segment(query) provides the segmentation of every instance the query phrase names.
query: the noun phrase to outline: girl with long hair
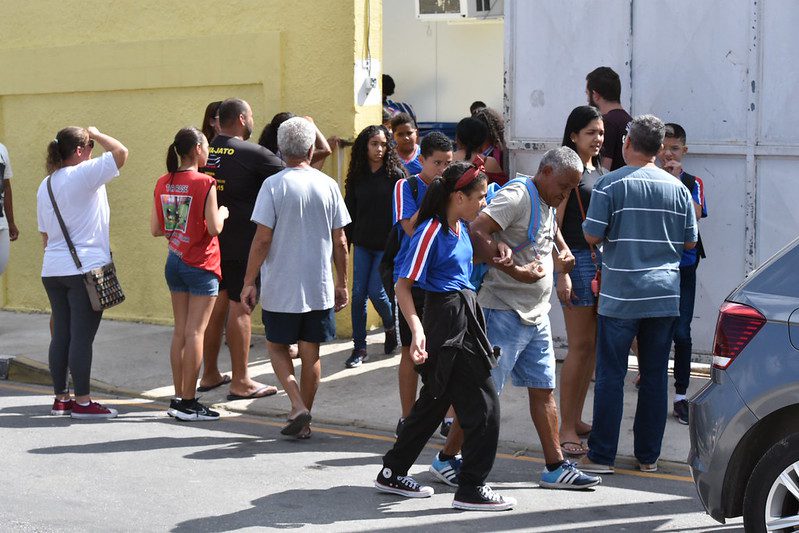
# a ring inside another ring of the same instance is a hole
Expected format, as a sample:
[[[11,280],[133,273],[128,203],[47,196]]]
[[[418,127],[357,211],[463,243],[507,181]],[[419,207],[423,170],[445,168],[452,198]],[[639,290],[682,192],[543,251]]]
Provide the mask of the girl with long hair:
[[[153,237],[166,236],[168,243],[168,254],[165,267],[165,278],[170,291],[174,320],[174,328],[170,350],[175,398],[170,402],[169,415],[184,421],[217,420],[220,414],[209,409],[196,399],[195,388],[202,360],[204,335],[218,293],[221,276],[221,258],[217,236],[222,230],[228,211],[226,207],[217,205],[216,180],[197,171],[206,164],[208,157],[208,140],[197,128],[188,127],[179,130],[167,150],[166,163],[168,173],[160,177],[156,183],[150,224]]]
[[[461,161],[474,162],[478,157],[484,162],[485,172],[490,183],[497,183],[501,185],[507,182],[507,177],[497,160],[492,157],[483,155],[483,147],[489,139],[488,127],[480,119],[473,117],[468,117],[461,120],[456,127],[456,144],[458,149],[453,155],[453,161]]]
[[[485,331],[485,322],[470,280],[473,257],[467,222],[475,219],[485,204],[487,178],[479,159],[477,164],[458,162],[451,165],[430,184],[419,211],[415,230],[396,285],[397,300],[412,330],[411,357],[421,373],[424,386],[393,447],[383,458],[383,466],[374,483],[378,491],[410,497],[430,497],[434,492],[431,487],[418,485],[407,473],[450,406],[454,406],[465,435],[463,455],[453,507],[466,510],[504,510],[515,506],[515,499],[496,494],[484,483],[495,459],[499,429],[499,399],[489,370],[497,363]],[[424,324],[418,318],[411,290],[415,282],[425,291]]]
[[[575,265],[570,274],[559,273],[556,282],[557,294],[562,306],[567,331],[568,353],[561,372],[560,395],[561,425],[560,431],[561,447],[564,454],[573,456],[586,454],[587,450],[580,439],[590,432],[592,426],[582,421],[582,413],[588,388],[595,364],[595,349],[597,326],[597,297],[592,291],[591,283],[601,265],[601,254],[597,248],[588,244],[583,236],[582,225],[590,202],[591,192],[596,181],[605,171],[600,165],[599,154],[604,138],[604,128],[602,116],[593,106],[578,106],[570,114],[567,120],[562,144],[571,148],[580,156],[585,170],[577,188],[573,190],[557,209],[557,221],[565,241],[575,258]]]
[[[487,126],[488,136],[481,148],[484,156],[494,158],[504,171],[506,164],[504,160],[506,152],[506,144],[504,134],[504,118],[500,113],[491,108],[483,107],[473,111],[472,116],[483,122]]]
[[[117,411],[90,400],[90,384],[93,342],[102,318],[102,311],[93,310],[85,285],[83,273],[110,263],[110,210],[105,185],[119,175],[119,170],[126,162],[128,151],[121,142],[100,132],[95,128],[68,127],[59,131],[47,147],[46,169],[49,175],[42,181],[37,194],[38,227],[45,247],[42,269],[42,279],[51,307],[52,334],[49,350],[49,366],[56,398],[50,413],[54,415],[67,415],[81,419],[112,418],[117,416]],[[81,263],[80,270],[73,258],[55,211],[56,205]],[[92,158],[92,151],[96,141],[106,151],[100,157]],[[68,383],[69,373],[73,378],[75,398],[71,399]]]
[[[385,330],[384,353],[388,354],[394,351],[398,344],[392,305],[383,286],[379,269],[388,237],[392,227],[392,192],[398,179],[405,177],[405,172],[393,146],[389,142],[389,133],[382,124],[365,127],[355,140],[345,183],[345,202],[353,222],[346,228],[348,242],[354,244],[352,302],[351,311],[354,349],[344,365],[348,368],[358,367],[367,360],[366,337],[367,296],[382,319]]]
[[[221,101],[215,101],[208,104],[205,110],[201,130],[205,136],[209,143],[219,134],[219,119],[218,114]]]

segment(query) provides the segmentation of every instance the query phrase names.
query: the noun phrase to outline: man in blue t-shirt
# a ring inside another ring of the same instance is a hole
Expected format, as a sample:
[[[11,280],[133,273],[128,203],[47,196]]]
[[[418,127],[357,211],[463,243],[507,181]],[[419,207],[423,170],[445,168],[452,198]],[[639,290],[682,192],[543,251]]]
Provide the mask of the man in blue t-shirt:
[[[665,127],[661,120],[651,115],[637,116],[631,123],[624,140],[623,153],[627,166],[603,176],[595,184],[583,229],[587,242],[594,245],[603,244],[602,283],[599,294],[596,381],[594,396],[594,421],[588,444],[590,451],[578,464],[582,470],[595,473],[613,474],[622,414],[624,386],[629,352],[634,338],[638,338],[641,380],[634,426],[635,454],[642,472],[656,471],[665,429],[669,354],[680,301],[679,268],[683,250],[695,247],[698,236],[696,218],[690,193],[675,177],[655,166],[655,159],[663,144]]]
[[[684,250],[680,264],[680,314],[675,328],[674,339],[674,364],[675,394],[673,404],[673,414],[679,422],[685,425],[689,423],[688,403],[686,397],[690,376],[692,350],[691,329],[694,307],[696,287],[696,273],[700,258],[704,258],[704,251],[700,237],[696,248]],[[663,147],[658,157],[662,168],[680,180],[691,193],[697,220],[708,216],[705,198],[704,184],[700,178],[684,172],[682,165],[682,158],[688,150],[686,143],[686,131],[678,124],[668,122],[665,126],[665,135]]]

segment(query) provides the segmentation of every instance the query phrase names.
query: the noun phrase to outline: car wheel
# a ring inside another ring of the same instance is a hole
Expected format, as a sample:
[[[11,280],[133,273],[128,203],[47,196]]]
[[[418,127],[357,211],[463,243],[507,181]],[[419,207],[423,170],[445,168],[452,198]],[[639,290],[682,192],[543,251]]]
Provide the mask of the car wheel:
[[[799,433],[794,433],[782,439],[769,448],[756,465],[750,477],[746,487],[743,505],[744,523],[746,532],[785,531],[794,531],[799,528]]]

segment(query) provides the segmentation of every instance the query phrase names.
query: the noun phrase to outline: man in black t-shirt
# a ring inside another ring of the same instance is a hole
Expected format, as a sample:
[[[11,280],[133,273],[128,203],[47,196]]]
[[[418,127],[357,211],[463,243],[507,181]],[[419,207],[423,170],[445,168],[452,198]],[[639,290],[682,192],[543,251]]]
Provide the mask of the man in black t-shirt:
[[[219,294],[205,335],[204,350],[204,372],[199,384],[202,391],[214,388],[229,381],[219,371],[217,363],[223,329],[225,329],[227,342],[231,355],[232,375],[228,400],[258,398],[275,394],[276,388],[253,381],[248,375],[248,360],[251,335],[250,311],[241,303],[240,298],[250,247],[256,228],[255,224],[250,220],[257,195],[265,179],[283,169],[284,163],[268,149],[247,141],[253,130],[253,114],[248,102],[238,99],[227,99],[219,107],[219,133],[210,144],[208,162],[201,171],[217,179],[218,203],[227,207],[230,214],[219,237],[221,255],[222,277]]]
[[[632,117],[623,108],[620,102],[621,86],[620,79],[617,73],[610,68],[602,66],[595,69],[586,76],[586,91],[589,105],[595,107],[602,113],[605,133],[601,156],[601,166],[611,171],[625,166],[622,151],[623,144],[622,139],[626,132],[627,125],[632,121]]]

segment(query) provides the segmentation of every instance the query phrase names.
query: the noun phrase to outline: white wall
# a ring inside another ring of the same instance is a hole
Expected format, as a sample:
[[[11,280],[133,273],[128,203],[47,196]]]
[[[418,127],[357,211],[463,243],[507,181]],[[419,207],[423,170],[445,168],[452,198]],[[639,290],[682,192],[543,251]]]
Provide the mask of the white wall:
[[[413,0],[385,0],[383,4],[383,72],[392,76],[397,86],[393,99],[411,103],[420,122],[456,122],[469,114],[469,105],[476,100],[482,100],[490,107],[501,111],[503,103],[503,51],[504,31],[502,21],[449,24],[445,22],[432,23],[422,22],[415,17]]]
[[[507,136],[511,149],[511,168],[531,174],[544,151],[559,144],[567,115],[574,106],[585,104],[585,74],[600,64],[613,67],[622,78],[622,102],[632,114],[652,113],[668,121],[680,123],[687,129],[689,153],[684,162],[686,170],[703,178],[710,216],[699,223],[708,257],[698,269],[696,303],[692,327],[695,352],[710,352],[719,305],[750,271],[799,234],[799,217],[795,208],[799,199],[794,170],[799,162],[799,138],[791,105],[799,96],[799,42],[794,35],[799,3],[783,0],[632,2],[628,0],[604,0],[601,10],[585,11],[583,0],[509,0],[505,1],[508,116]],[[565,337],[558,301],[553,300],[553,331],[557,337]]]

